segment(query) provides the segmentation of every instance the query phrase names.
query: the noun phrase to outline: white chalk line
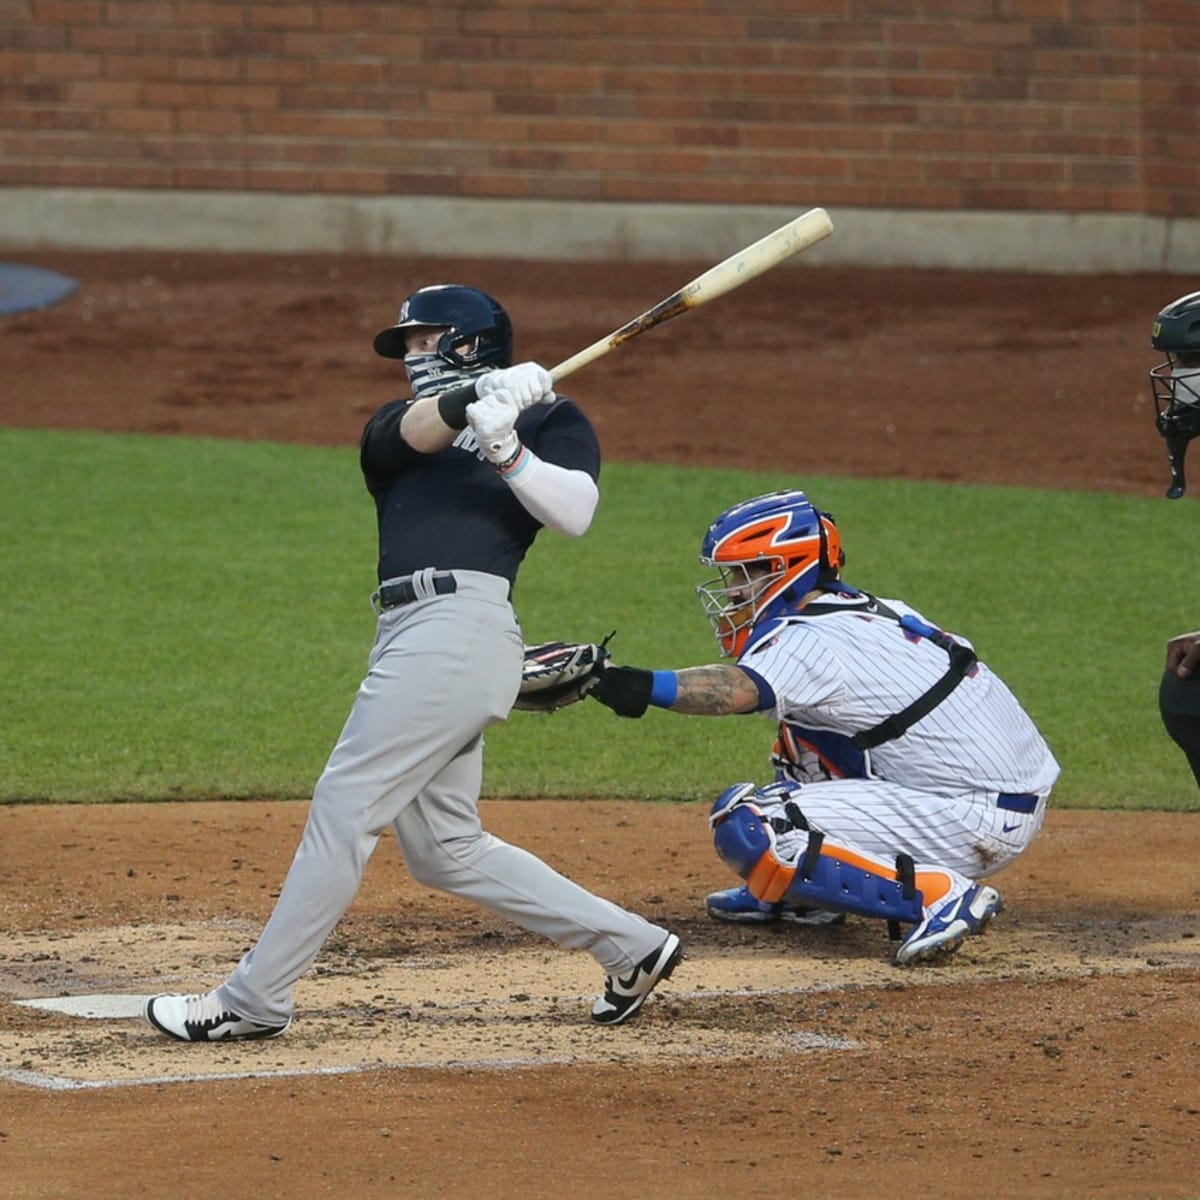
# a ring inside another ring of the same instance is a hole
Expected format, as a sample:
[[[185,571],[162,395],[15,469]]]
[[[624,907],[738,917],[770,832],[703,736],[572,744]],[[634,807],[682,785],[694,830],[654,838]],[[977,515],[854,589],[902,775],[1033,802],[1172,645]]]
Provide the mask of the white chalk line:
[[[52,1091],[61,1092],[173,1084],[226,1082],[253,1079],[277,1079],[352,1075],[376,1072],[435,1070],[498,1071],[575,1065],[592,1060],[580,1060],[570,1056],[546,1056],[497,1059],[442,1059],[400,1064],[354,1064],[298,1069],[278,1069],[162,1075],[146,1077],[78,1080],[21,1069],[0,1068],[0,1081]],[[849,1039],[821,1034],[795,1033],[786,1038],[788,1052],[829,1050],[844,1051],[858,1049],[861,1044]],[[722,1051],[690,1048],[687,1056],[692,1059],[722,1055]],[[777,1057],[778,1050],[769,1056]]]
[[[95,1090],[165,1084],[225,1082],[237,1080],[351,1075],[376,1071],[451,1069],[459,1070],[504,1069],[550,1065],[569,1065],[575,1060],[565,1057],[550,1057],[541,1059],[473,1060],[449,1061],[441,1060],[402,1064],[350,1064],[326,1067],[167,1075],[124,1079],[71,1080],[64,1077],[17,1069],[0,1068],[0,1080],[53,1091]]]

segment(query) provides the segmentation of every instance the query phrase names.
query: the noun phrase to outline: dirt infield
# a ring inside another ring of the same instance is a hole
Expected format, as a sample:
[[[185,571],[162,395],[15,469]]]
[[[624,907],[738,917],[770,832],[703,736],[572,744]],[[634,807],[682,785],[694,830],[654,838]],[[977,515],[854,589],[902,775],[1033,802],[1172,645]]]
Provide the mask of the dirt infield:
[[[1034,848],[998,878],[1009,904],[992,931],[940,968],[897,969],[881,927],[852,918],[843,928],[737,930],[706,919],[699,898],[729,881],[710,850],[701,806],[485,800],[485,823],[586,884],[680,931],[689,956],[634,1024],[606,1032],[585,1019],[600,974],[591,963],[411,882],[391,845],[380,845],[359,898],[298,990],[298,1022],[284,1039],[235,1047],[174,1046],[119,1011],[85,1016],[96,999],[212,985],[255,936],[283,877],[305,815],[301,803],[0,807],[0,1193],[7,1197],[238,1195],[273,1197],[724,1197],[775,1189],[822,1197],[934,1191],[945,1196],[1196,1198],[1200,1046],[1200,823],[1195,815],[1052,811]],[[1095,279],[784,269],[601,360],[569,389],[595,419],[608,459],[779,466],[779,438],[793,434],[808,451],[798,470],[1162,493],[1168,478],[1145,379],[1150,317],[1194,282],[1171,278]],[[80,279],[79,291],[56,308],[0,321],[0,424],[190,433],[349,445],[394,382],[369,343],[409,289],[435,278],[476,283],[501,295],[517,322],[519,353],[555,363],[659,299],[705,264],[623,267],[47,253],[24,258]],[[73,1013],[25,1003],[76,997]]]

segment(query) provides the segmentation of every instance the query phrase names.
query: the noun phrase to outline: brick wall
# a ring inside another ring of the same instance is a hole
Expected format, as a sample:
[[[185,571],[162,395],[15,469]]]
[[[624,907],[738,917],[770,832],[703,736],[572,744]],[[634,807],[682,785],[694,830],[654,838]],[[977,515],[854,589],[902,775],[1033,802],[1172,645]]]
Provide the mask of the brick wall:
[[[1186,218],[1200,213],[1200,0],[407,0],[397,3],[301,0],[0,0],[0,185],[291,192],[359,195],[784,205],[808,202],[865,208],[1130,213]]]

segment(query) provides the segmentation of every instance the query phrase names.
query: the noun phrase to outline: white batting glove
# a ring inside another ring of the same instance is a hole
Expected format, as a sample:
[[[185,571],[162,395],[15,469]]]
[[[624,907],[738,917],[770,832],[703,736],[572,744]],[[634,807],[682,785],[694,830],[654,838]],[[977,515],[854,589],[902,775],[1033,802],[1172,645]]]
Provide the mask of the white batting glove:
[[[514,427],[521,410],[509,393],[500,390],[470,404],[466,408],[467,422],[474,432],[480,449],[487,459],[494,464],[504,463],[516,456],[520,443]]]
[[[527,362],[490,372],[478,377],[475,386],[476,394],[481,398],[503,391],[508,393],[521,411],[537,403],[550,404],[556,399],[551,373],[535,362]]]

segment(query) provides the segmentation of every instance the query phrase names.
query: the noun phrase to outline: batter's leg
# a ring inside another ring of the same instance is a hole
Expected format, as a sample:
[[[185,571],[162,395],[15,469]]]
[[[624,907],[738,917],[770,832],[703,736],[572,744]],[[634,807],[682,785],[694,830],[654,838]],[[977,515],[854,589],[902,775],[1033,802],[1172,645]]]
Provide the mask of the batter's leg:
[[[420,882],[471,901],[508,920],[568,948],[588,951],[609,975],[626,974],[664,942],[669,932],[572,882],[532,854],[483,831],[476,804],[482,776],[482,738],[478,740],[446,766],[392,824],[410,873]]]
[[[304,833],[274,910],[255,947],[248,952],[218,992],[221,1005],[252,1021],[278,1025],[292,1015],[294,983],[313,962],[323,943],[355,897],[379,834],[428,782],[460,754],[463,741],[478,740],[478,730],[506,715],[520,670],[522,644],[505,597],[503,581],[496,580],[495,596],[464,586],[461,595],[383,615],[367,673],[340,738],[315,789]]]
[[[303,835],[271,915],[258,940],[217,992],[223,1006],[253,1021],[276,1025],[291,1018],[294,982],[309,968],[324,942],[358,892],[366,865],[379,837],[365,830],[366,788],[354,792],[355,764],[360,761],[356,748],[362,728],[371,722],[361,700],[352,712],[342,738],[316,788]]]

